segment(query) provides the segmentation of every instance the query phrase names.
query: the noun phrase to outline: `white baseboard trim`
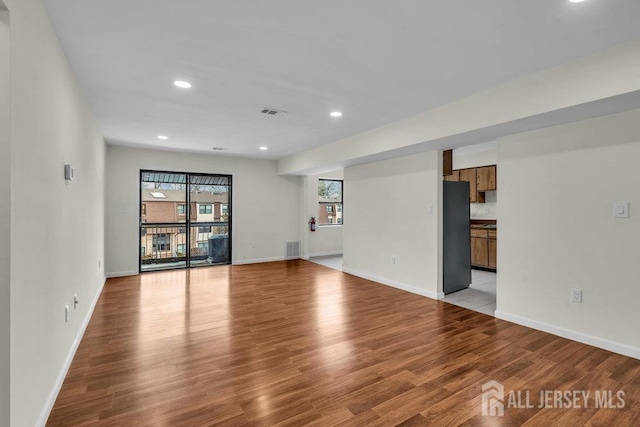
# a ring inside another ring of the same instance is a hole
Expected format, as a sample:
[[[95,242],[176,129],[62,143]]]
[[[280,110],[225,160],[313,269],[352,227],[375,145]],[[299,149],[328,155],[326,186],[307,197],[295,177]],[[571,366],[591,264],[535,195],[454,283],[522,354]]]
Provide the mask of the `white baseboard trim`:
[[[241,265],[248,264],[261,263],[279,261],[284,261],[286,257],[273,257],[271,258],[247,259],[243,259],[234,261],[232,265]]]
[[[581,332],[557,326],[543,322],[526,318],[513,314],[497,310],[495,310],[495,317],[504,320],[565,338],[582,343],[603,349],[640,360],[640,348],[631,346]]]
[[[92,316],[96,305],[100,296],[101,296],[107,278],[105,278],[98,290],[93,301],[92,301],[86,316],[77,333],[74,341],[70,349],[63,365],[59,373],[55,383],[48,397],[37,421],[36,426],[40,426],[44,427],[46,423],[60,391],[69,369],[84,334]]]
[[[130,276],[134,276],[140,274],[136,271],[124,271],[122,272],[114,272],[106,273],[106,278],[113,278]]]
[[[344,253],[341,251],[331,251],[327,252],[321,252],[309,254],[309,258],[317,257],[330,256],[334,256],[341,255]]]
[[[349,274],[379,283],[388,286],[403,290],[415,294],[438,300],[444,298],[444,293],[437,293],[419,288],[406,284],[387,279],[354,269],[348,268],[343,266],[343,272]]]

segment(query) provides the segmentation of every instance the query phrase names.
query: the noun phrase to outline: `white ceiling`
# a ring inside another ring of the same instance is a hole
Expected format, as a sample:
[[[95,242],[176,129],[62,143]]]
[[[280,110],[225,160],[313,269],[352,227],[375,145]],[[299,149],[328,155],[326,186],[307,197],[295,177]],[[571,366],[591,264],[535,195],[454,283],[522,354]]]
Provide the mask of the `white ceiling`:
[[[321,0],[170,0],[44,0],[53,24],[107,142],[114,144],[213,153],[212,147],[227,147],[226,155],[276,159],[387,124],[561,63],[640,37],[640,0],[589,0],[575,4],[565,0]],[[176,78],[192,82],[194,88],[182,91],[171,84]],[[281,116],[267,116],[259,112],[265,106],[289,112]],[[345,113],[339,120],[328,116],[334,109]],[[168,141],[159,141],[156,135],[169,135]],[[270,148],[265,152],[257,149],[264,144]]]

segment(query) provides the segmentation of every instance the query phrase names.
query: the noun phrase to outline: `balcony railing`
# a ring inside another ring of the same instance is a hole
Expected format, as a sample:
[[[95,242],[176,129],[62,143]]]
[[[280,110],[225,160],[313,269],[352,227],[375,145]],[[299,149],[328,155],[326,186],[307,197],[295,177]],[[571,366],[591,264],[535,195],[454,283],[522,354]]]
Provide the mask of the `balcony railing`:
[[[174,268],[183,267],[187,265],[201,265],[223,263],[228,263],[230,259],[228,247],[228,236],[229,224],[225,222],[195,223],[188,227],[184,224],[141,224],[140,238],[141,270],[155,270],[161,268]]]

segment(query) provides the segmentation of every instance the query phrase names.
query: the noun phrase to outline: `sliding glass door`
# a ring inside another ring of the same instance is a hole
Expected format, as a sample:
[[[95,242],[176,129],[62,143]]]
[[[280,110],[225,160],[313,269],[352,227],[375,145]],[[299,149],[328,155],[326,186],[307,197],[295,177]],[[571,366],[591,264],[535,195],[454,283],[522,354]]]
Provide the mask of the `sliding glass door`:
[[[155,171],[140,171],[140,272],[220,264],[229,264],[231,260],[231,201],[232,181],[230,175],[198,174]]]

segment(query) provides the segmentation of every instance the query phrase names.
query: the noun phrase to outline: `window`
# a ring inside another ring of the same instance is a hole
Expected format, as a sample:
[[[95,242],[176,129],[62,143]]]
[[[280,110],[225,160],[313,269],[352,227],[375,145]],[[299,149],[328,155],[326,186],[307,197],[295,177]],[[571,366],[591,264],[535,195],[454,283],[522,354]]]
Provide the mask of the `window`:
[[[177,207],[177,214],[185,214],[186,212],[186,206],[183,204],[178,204]]]
[[[222,213],[224,214],[228,214],[228,206],[227,204],[223,204],[221,208],[222,209]]]
[[[141,248],[141,255],[143,258],[146,254],[146,249],[143,245]]]
[[[143,203],[141,206],[141,215],[146,215],[146,204]]]
[[[210,204],[203,204],[199,205],[199,214],[210,214],[213,212],[212,209],[212,205]]]
[[[186,245],[184,244],[177,244],[176,247],[176,251],[178,256],[186,254],[185,253],[186,249]]]
[[[197,244],[198,248],[203,249],[209,248],[208,247],[208,242],[198,242]]]
[[[338,180],[320,179],[318,182],[318,196],[319,208],[317,221],[319,226],[326,225],[334,225],[343,223],[343,180]]]
[[[186,227],[178,227],[177,232],[177,233],[182,234],[186,233]]]
[[[211,231],[211,226],[199,226],[198,229],[198,233],[210,233]]]
[[[167,233],[161,233],[159,234],[154,234],[152,239],[153,251],[170,251],[170,235]]]

